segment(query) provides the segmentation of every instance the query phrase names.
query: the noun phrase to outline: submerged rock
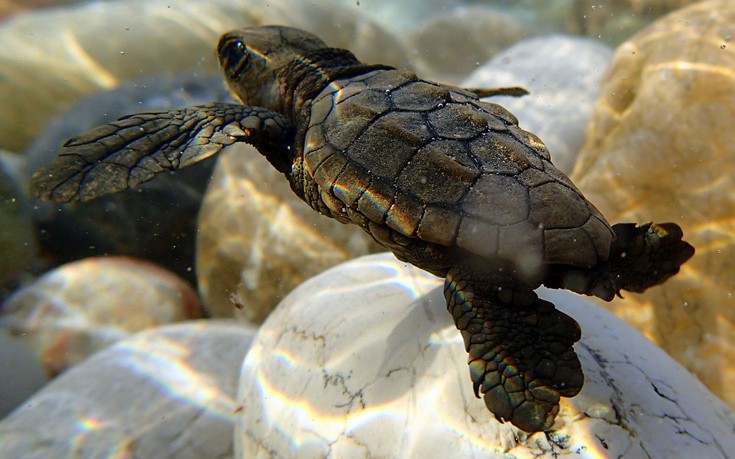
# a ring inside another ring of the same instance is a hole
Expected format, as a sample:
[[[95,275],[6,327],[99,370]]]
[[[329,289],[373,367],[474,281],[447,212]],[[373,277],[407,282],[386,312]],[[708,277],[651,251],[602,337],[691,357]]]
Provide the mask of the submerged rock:
[[[17,285],[26,277],[30,277],[38,250],[38,240],[29,201],[25,197],[23,186],[25,182],[22,172],[25,165],[25,157],[0,150],[0,298],[0,302]]]
[[[0,327],[33,350],[50,374],[57,374],[95,352],[137,331],[182,320],[201,317],[198,297],[188,284],[176,276],[151,263],[126,257],[101,257],[87,259],[68,264],[51,271],[27,286],[15,292],[0,306]]]
[[[438,80],[449,83],[457,83],[483,63],[502,50],[534,32],[524,27],[514,18],[498,9],[480,5],[464,5],[434,16],[415,27],[409,32],[406,38],[407,47],[410,53],[417,71],[423,78]]]
[[[6,330],[0,329],[0,368],[4,369],[3,376],[0,380],[0,420],[31,396],[49,380],[48,375],[35,355],[25,346],[9,335]]]
[[[89,2],[64,8],[50,9],[15,16],[0,25],[0,100],[14,109],[0,112],[0,147],[18,152],[39,132],[45,124],[75,101],[100,90],[114,88],[123,81],[164,73],[176,74],[193,71],[205,73],[217,71],[214,50],[219,35],[231,29],[253,25],[280,24],[295,26],[318,33],[328,44],[353,50],[357,56],[368,62],[380,61],[401,66],[406,63],[405,54],[393,37],[375,22],[328,1],[315,3],[297,0],[213,0],[202,2],[179,0],[156,2],[145,0],[128,0],[112,2]]]
[[[187,168],[175,174],[166,174],[133,190],[128,190],[78,205],[72,205],[35,201],[33,215],[38,227],[41,245],[47,262],[57,265],[87,257],[106,255],[125,255],[153,261],[195,284],[195,276],[193,271],[196,233],[196,218],[215,163],[213,157],[194,168]],[[176,77],[160,75],[129,82],[112,91],[103,91],[81,101],[52,122],[25,152],[27,177],[40,166],[54,158],[65,141],[91,127],[107,123],[127,114],[143,111],[165,110],[216,101],[228,102],[232,100],[219,75],[184,74]]]
[[[696,254],[664,288],[654,288],[642,295],[627,294],[625,300],[612,303],[611,310],[637,327],[693,372],[713,391],[735,407],[735,273],[735,143],[731,140],[735,123],[735,47],[735,3],[727,0],[708,0],[691,6],[663,18],[618,47],[604,83],[590,126],[587,140],[572,178],[589,199],[612,221],[678,221],[688,241],[696,248]]]
[[[196,269],[200,293],[210,314],[219,317],[231,317],[235,314],[253,323],[261,323],[279,300],[300,283],[330,267],[354,257],[378,250],[378,246],[364,231],[353,225],[342,225],[315,212],[295,195],[283,175],[277,171],[254,148],[247,145],[234,145],[222,154],[209,187],[199,216]]]
[[[54,457],[122,457],[195,459],[232,457],[232,430],[236,413],[244,408],[236,404],[237,370],[253,338],[254,329],[228,322],[207,320],[190,322],[153,329],[137,334],[97,354],[54,380],[21,407],[0,423],[0,457],[35,459]]]
[[[582,37],[558,35],[548,35],[524,40],[502,51],[475,71],[460,84],[465,87],[499,87],[520,86],[529,90],[530,94],[520,97],[501,96],[489,98],[489,102],[498,103],[512,112],[519,120],[521,127],[537,135],[548,147],[554,165],[563,172],[570,173],[584,141],[586,130],[594,105],[598,98],[601,82],[612,56],[612,50],[600,41]]]
[[[356,13],[367,15],[394,33],[401,34],[419,22],[427,19],[436,14],[445,14],[449,10],[462,4],[464,0],[374,0],[365,1],[355,0],[336,0],[340,6],[353,9]]]
[[[289,295],[266,320],[243,364],[238,399],[246,408],[239,415],[235,436],[236,457],[564,457],[585,454],[615,457],[701,457],[724,458],[735,446],[735,415],[690,374],[639,333],[592,302],[566,292],[542,290],[541,294],[578,320],[585,333],[576,347],[587,379],[580,395],[561,401],[561,411],[552,432],[529,435],[497,421],[473,393],[463,341],[446,309],[441,280],[383,253],[350,261],[307,281]]]

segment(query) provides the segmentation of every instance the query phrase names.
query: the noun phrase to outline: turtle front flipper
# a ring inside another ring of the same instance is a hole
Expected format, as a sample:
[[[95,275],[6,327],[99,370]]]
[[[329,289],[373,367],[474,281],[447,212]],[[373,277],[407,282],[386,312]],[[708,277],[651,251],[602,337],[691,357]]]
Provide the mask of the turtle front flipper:
[[[486,279],[469,277],[467,272],[454,268],[447,274],[444,289],[448,309],[463,337],[469,356],[470,373],[476,396],[483,392],[486,405],[499,421],[507,421],[527,432],[545,431],[550,429],[559,410],[560,396],[571,397],[581,390],[584,379],[580,363],[572,346],[581,336],[579,325],[570,317],[556,309],[554,305],[537,297],[531,289]]]
[[[522,87],[497,87],[495,88],[464,88],[464,90],[469,91],[475,94],[479,98],[483,98],[497,96],[502,96],[521,97],[529,94],[528,90]]]
[[[682,239],[683,233],[680,227],[673,223],[654,224],[650,223],[639,226],[631,222],[612,225],[617,238],[611,244],[609,264],[613,282],[618,290],[625,290],[635,292],[642,292],[652,286],[662,283],[679,271],[681,265],[694,255],[694,248],[688,243]]]
[[[58,157],[35,172],[31,180],[31,194],[37,198],[60,202],[83,201],[136,186],[164,172],[182,168],[208,158],[234,142],[244,142],[252,144],[271,160],[287,162],[290,124],[282,115],[262,108],[231,104],[213,103],[177,110],[144,113],[126,116],[114,122],[91,129],[67,141]]]

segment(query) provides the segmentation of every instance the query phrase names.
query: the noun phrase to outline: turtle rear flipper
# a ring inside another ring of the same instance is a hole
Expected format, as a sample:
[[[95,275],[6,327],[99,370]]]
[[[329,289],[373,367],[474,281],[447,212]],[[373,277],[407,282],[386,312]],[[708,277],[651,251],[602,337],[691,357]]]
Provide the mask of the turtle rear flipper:
[[[483,394],[485,403],[499,421],[509,421],[518,428],[530,432],[549,430],[559,410],[560,396],[571,397],[581,390],[584,379],[580,362],[572,346],[581,336],[579,325],[570,317],[556,309],[554,305],[537,297],[533,291],[525,287],[512,289],[487,279],[471,279],[460,269],[453,268],[447,276],[444,289],[448,309],[463,337],[469,356],[470,373],[476,395]]]
[[[31,180],[31,194],[37,198],[60,202],[83,201],[136,186],[164,172],[183,168],[212,156],[234,142],[251,143],[267,156],[278,157],[287,162],[287,141],[291,125],[282,115],[266,109],[235,104],[211,103],[182,109],[159,112],[150,112],[127,116],[111,123],[94,128],[67,141],[57,158],[36,171]]]
[[[626,290],[634,292],[642,292],[652,286],[660,284],[678,272],[682,264],[692,257],[694,249],[690,244],[682,240],[683,233],[680,227],[673,223],[654,224],[650,223],[639,226],[631,223],[620,223],[612,226],[616,236],[611,246],[609,262],[611,276],[617,290]]]

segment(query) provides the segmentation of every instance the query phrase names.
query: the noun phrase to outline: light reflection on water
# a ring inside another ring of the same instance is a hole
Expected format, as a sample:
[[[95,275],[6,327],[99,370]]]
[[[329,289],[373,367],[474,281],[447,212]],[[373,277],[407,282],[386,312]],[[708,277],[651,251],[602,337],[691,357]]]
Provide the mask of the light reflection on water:
[[[119,346],[130,353],[130,358],[124,362],[132,375],[137,375],[158,389],[162,393],[164,401],[179,401],[183,404],[205,412],[210,415],[230,423],[233,418],[234,406],[233,401],[229,395],[223,392],[221,385],[215,379],[218,375],[207,374],[191,366],[191,349],[184,343],[171,339],[162,339],[158,338],[154,348],[144,341],[124,342],[125,346]]]
[[[144,332],[104,350],[62,374],[37,394],[31,403],[12,414],[0,426],[0,456],[5,457],[43,457],[160,457],[163,452],[183,447],[193,450],[204,450],[223,453],[231,448],[231,431],[239,408],[233,396],[237,370],[254,333],[245,326],[219,321],[207,320],[171,326],[151,332]],[[39,420],[53,419],[53,427],[39,428]]]
[[[459,396],[455,386],[464,385],[472,393],[467,378],[466,356],[453,359],[447,349],[463,342],[447,312],[442,292],[443,280],[414,269],[405,270],[405,264],[399,262],[386,255],[381,254],[360,258],[343,267],[337,283],[327,273],[317,277],[306,292],[298,289],[286,298],[261,329],[259,343],[250,350],[243,367],[239,399],[251,401],[250,412],[238,420],[241,429],[266,432],[269,439],[295,455],[326,454],[325,445],[339,438],[334,448],[349,450],[377,435],[385,436],[384,450],[371,450],[372,454],[389,456],[399,450],[418,454],[429,445],[431,436],[446,437],[445,432],[453,432],[450,436],[491,449],[497,447],[465,418],[455,418],[450,407],[466,405],[469,414],[480,419],[489,417],[483,404],[470,395]],[[254,455],[253,444],[243,438],[240,429],[236,437],[236,448]],[[329,317],[327,305],[342,304],[341,317]],[[417,406],[426,417],[413,416]],[[510,433],[509,426],[499,428]],[[286,323],[285,329],[274,326]]]
[[[693,435],[717,438],[730,424],[727,409],[708,392],[699,390],[691,375],[630,327],[582,297],[570,293],[540,289],[540,295],[579,321],[584,333],[575,347],[585,372],[585,386],[576,398],[563,398],[554,434],[527,436],[507,424],[499,424],[472,391],[463,342],[446,310],[441,280],[400,263],[386,253],[364,257],[319,276],[287,297],[261,329],[259,338],[244,362],[238,399],[246,407],[236,424],[235,451],[247,458],[275,451],[288,457],[360,456],[367,446],[375,457],[441,457],[445,454],[488,454],[492,457],[526,457],[555,453],[590,459],[643,454],[645,450],[666,451],[698,447],[693,442],[679,441],[681,424]],[[717,418],[709,434],[698,425],[713,412]],[[665,399],[652,388],[653,383],[666,393]]]

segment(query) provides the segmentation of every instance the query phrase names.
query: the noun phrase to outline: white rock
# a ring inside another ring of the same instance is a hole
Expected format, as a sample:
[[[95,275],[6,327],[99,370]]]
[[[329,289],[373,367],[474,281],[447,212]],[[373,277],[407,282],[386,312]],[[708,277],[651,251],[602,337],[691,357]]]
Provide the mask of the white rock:
[[[223,458],[232,456],[232,430],[235,414],[239,408],[234,398],[238,369],[254,335],[254,328],[223,321],[203,320],[164,327],[140,333],[101,352],[61,375],[0,423],[0,458],[97,457],[140,458]]]
[[[563,400],[554,433],[528,435],[507,424],[500,424],[473,394],[462,340],[445,308],[441,280],[396,260],[392,255],[380,254],[349,261],[308,281],[288,295],[264,323],[243,365],[238,398],[246,408],[239,417],[235,435],[235,457],[497,457],[501,458],[560,457],[590,458],[691,457],[723,458],[735,449],[735,416],[698,381],[635,330],[595,304],[567,292],[541,290],[541,294],[581,323],[584,338],[576,347],[586,375],[585,387],[577,397]]]
[[[524,40],[498,54],[463,81],[460,86],[467,87],[491,87],[522,86],[530,91],[530,95],[518,98],[512,97],[494,97],[487,100],[502,105],[518,117],[521,127],[537,135],[549,148],[553,162],[562,172],[570,173],[580,149],[585,139],[586,127],[597,99],[604,72],[612,58],[612,51],[610,47],[598,41],[588,38],[559,35],[551,35]]]

